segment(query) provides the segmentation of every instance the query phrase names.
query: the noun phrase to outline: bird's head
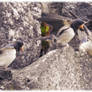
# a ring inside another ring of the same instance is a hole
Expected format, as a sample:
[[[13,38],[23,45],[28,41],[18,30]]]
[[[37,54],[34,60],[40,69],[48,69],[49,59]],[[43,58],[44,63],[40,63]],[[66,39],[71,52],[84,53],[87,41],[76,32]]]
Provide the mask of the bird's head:
[[[77,32],[77,30],[80,29],[81,31],[85,31],[87,34],[87,30],[85,29],[85,25],[84,21],[83,21],[79,19],[78,19],[74,21],[73,21],[71,25],[71,26],[74,30],[76,34]]]
[[[24,51],[24,46],[22,45],[24,45],[22,41],[18,41],[14,42],[14,47],[16,50],[17,51]]]

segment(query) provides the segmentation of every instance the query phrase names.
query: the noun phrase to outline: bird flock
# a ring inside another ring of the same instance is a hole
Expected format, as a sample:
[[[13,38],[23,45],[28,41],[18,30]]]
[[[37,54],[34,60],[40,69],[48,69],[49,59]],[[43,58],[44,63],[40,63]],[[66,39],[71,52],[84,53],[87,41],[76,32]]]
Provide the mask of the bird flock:
[[[65,26],[59,29],[58,33],[56,33],[58,34],[54,36],[55,40],[55,44],[61,44],[59,45],[66,47],[64,46],[69,46],[68,43],[76,36],[74,35],[78,35],[78,30],[80,31],[84,31],[87,35],[88,36],[89,34],[87,28],[85,24],[82,20],[78,19],[77,19],[73,21],[70,26]],[[7,46],[4,47],[0,49],[0,66],[1,70],[3,67],[4,69],[8,68],[9,65],[15,60],[16,56],[16,52],[23,51],[24,43],[21,41],[16,41],[12,43],[7,45]],[[91,55],[92,55],[92,41],[87,39],[85,39],[85,36],[81,41],[79,48],[80,51],[87,52]]]

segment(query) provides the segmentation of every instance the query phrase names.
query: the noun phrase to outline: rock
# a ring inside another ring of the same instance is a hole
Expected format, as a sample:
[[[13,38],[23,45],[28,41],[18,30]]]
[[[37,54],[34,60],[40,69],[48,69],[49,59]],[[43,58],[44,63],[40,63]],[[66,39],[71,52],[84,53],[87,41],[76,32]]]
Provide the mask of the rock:
[[[47,14],[45,13],[56,14],[60,15],[70,18],[75,19],[75,17],[70,14],[69,11],[70,11],[77,16],[77,17],[82,19],[86,21],[92,19],[92,13],[91,15],[92,9],[92,3],[82,2],[81,3],[79,2],[74,3],[66,2],[60,2],[62,3],[58,2],[60,3],[53,2],[55,3],[51,2],[53,3],[43,3],[44,7],[41,8],[45,11],[42,11],[42,13],[43,13]]]
[[[70,47],[68,48],[58,49],[51,51],[45,55],[43,56],[35,62],[28,66],[22,69],[14,70],[12,70],[13,77],[12,80],[14,80],[16,83],[17,86],[15,87],[14,88],[15,90],[18,85],[19,88],[23,90],[23,89],[28,90],[34,89],[43,90],[75,90],[75,89],[77,90],[90,89],[91,91],[92,87],[92,80],[91,82],[92,74],[92,66],[91,68],[92,63],[91,61],[92,59],[87,55],[85,55],[81,56],[81,55],[78,51],[76,55],[75,50],[74,52],[73,48]],[[13,85],[13,82],[12,83]]]
[[[41,4],[42,12],[42,14],[49,14],[50,10],[49,12],[50,9],[49,8],[49,3],[47,2],[44,3],[43,1]]]
[[[0,82],[4,80],[11,80],[12,79],[12,75],[11,71],[7,70],[0,70]]]
[[[35,19],[41,17],[41,4],[39,3],[22,2],[20,3],[8,3],[10,2],[4,3],[5,2],[1,3],[0,4],[0,22],[1,20],[0,24],[0,46],[2,47],[5,45],[6,44],[10,42],[11,40],[16,39],[20,39],[24,42],[25,46],[25,51],[22,53],[18,53],[17,56],[16,60],[14,62],[11,66],[14,68],[21,68],[31,63],[37,59],[38,57],[39,59],[40,53],[41,45],[40,43],[42,42],[38,41],[36,42],[34,39],[37,37],[39,37],[41,33],[40,27],[40,23]],[[4,45],[2,46],[1,45]]]
[[[62,15],[72,18],[75,18],[67,11],[70,11],[71,9],[72,13],[73,13],[79,18],[84,19],[82,20],[88,21],[88,19],[89,21],[88,16],[91,16],[92,8],[92,3],[80,2],[82,3],[79,2],[75,3],[71,3],[67,2],[69,3],[64,3],[64,6],[62,10]],[[66,8],[66,9],[65,10],[65,8]],[[86,13],[85,14],[85,12],[86,12]]]
[[[42,3],[42,14],[56,14],[60,15],[62,12],[62,10],[64,3],[59,3],[61,2],[57,3],[59,2],[53,2],[55,3],[51,2],[53,3],[44,2],[46,3]]]

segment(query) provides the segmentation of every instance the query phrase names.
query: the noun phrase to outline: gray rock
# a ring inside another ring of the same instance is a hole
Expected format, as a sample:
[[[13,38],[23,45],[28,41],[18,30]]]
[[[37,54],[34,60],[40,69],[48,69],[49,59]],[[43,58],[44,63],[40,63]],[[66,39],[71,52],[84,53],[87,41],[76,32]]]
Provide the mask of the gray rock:
[[[83,2],[79,3],[81,2],[71,3],[67,2],[69,3],[64,3],[64,6],[62,10],[62,14],[65,16],[72,18],[74,18],[74,17],[70,15],[68,11],[70,11],[71,9],[72,13],[75,13],[73,14],[77,15],[77,17],[82,19],[86,21],[89,20],[92,15],[91,13],[92,11],[92,3],[90,2],[91,3],[87,2]],[[65,8],[66,8],[66,9],[65,10]],[[89,16],[90,16],[90,17],[89,18]]]
[[[70,18],[75,19],[75,17],[70,14],[69,11],[70,11],[77,16],[77,17],[82,19],[86,21],[90,19],[92,19],[92,13],[91,15],[92,9],[92,3],[90,2],[91,3],[87,2],[77,2],[73,3],[67,2],[54,2],[50,3],[43,3],[44,8],[43,6],[42,9],[43,10],[42,13],[43,13],[47,14],[45,13],[56,14],[60,15]]]
[[[13,77],[12,81],[13,80],[15,81],[17,86],[21,89],[29,90],[33,89],[48,90],[74,90],[87,89],[91,90],[92,88],[92,80],[91,82],[92,74],[92,59],[87,55],[82,55],[81,57],[81,53],[77,52],[75,54],[75,51],[70,47],[68,48],[58,49],[51,51],[39,59],[35,62],[28,66],[22,69],[16,70],[12,70]],[[16,87],[13,88],[16,89]]]

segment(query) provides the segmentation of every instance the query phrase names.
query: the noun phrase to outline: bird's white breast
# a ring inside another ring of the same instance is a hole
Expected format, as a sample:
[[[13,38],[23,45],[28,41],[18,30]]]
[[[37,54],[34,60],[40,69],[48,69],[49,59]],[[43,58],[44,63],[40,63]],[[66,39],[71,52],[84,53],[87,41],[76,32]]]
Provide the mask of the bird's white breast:
[[[84,42],[82,43],[79,48],[81,50],[79,51],[88,52],[88,54],[92,56],[92,41],[88,40],[90,41]]]
[[[58,37],[57,42],[58,43],[60,43],[64,45],[65,44],[66,44],[72,40],[72,39],[75,35],[74,30],[71,28],[70,28],[66,30]]]
[[[0,66],[4,67],[8,67],[13,61],[16,57],[16,50],[14,49],[8,49],[4,51],[0,56]]]

